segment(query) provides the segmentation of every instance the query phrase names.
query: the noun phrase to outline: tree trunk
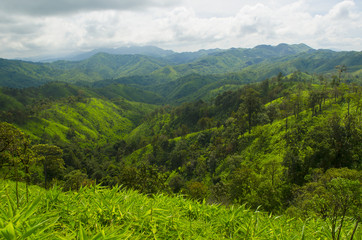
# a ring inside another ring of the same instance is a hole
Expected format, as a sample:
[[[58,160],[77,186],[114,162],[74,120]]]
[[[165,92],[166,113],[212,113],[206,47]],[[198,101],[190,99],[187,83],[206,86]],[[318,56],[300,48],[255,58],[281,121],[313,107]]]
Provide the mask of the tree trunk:
[[[348,100],[348,117],[350,114],[350,100]]]
[[[251,132],[251,113],[248,114],[249,128],[249,135]]]
[[[357,219],[354,229],[351,236],[350,240],[353,240],[354,235],[357,229],[359,222],[359,220]]]
[[[44,165],[43,163],[44,169],[44,186],[46,190],[47,188],[47,176],[46,165],[46,161],[44,158]]]
[[[16,177],[15,175],[16,183],[16,192],[17,206],[19,209],[19,198],[18,183],[19,179],[18,178],[18,172],[16,160],[13,161],[15,161],[14,165],[15,163],[15,173]]]

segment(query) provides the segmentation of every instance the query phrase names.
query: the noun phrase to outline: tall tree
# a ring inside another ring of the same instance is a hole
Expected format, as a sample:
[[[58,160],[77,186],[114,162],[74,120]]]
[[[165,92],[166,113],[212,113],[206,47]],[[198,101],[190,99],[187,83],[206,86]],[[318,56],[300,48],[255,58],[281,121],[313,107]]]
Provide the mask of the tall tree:
[[[286,132],[288,129],[288,118],[290,114],[292,108],[291,101],[291,93],[289,91],[285,91],[284,93],[281,111],[282,117],[286,118],[285,119],[285,124]]]
[[[341,239],[341,231],[345,223],[346,217],[352,217],[356,220],[354,230],[348,234],[350,234],[350,239],[352,239],[361,219],[362,215],[361,209],[362,207],[361,195],[362,187],[361,181],[362,179],[361,172],[356,170],[352,170],[345,168],[331,168],[324,173],[319,169],[314,169],[308,177],[312,180],[295,191],[296,195],[294,202],[294,209],[305,217],[313,216],[315,213],[330,223],[331,236],[333,240]]]
[[[321,112],[321,107],[323,100],[323,96],[321,91],[319,90],[313,90],[310,92],[309,99],[309,107],[311,108],[312,112],[312,116],[315,115],[317,115],[317,108],[316,110],[315,105],[319,105],[319,112]]]
[[[250,87],[247,87],[246,90],[245,94],[242,97],[243,102],[241,106],[241,109],[245,111],[246,111],[248,118],[248,127],[249,133],[250,135],[251,131],[253,116],[260,111],[262,106],[259,92]]]
[[[16,190],[17,204],[19,201],[18,190],[19,172],[19,168],[21,163],[25,163],[23,161],[29,157],[28,148],[30,144],[30,140],[29,140],[28,136],[14,126],[14,125],[4,122],[0,123],[0,170],[4,165],[8,166],[8,172],[3,176],[6,178],[13,168],[13,176],[16,182]],[[25,169],[28,170],[28,168]]]
[[[347,72],[347,66],[343,64],[344,65],[339,65],[335,67],[337,71],[338,77],[338,86],[341,82],[341,78],[343,73]]]
[[[62,157],[63,153],[62,149],[61,149],[57,146],[45,144],[40,144],[33,146],[32,149],[35,153],[39,155],[39,159],[42,163],[43,165],[44,177],[44,187],[47,188],[48,184],[47,185],[48,180],[51,180],[53,176],[54,177],[58,175],[64,168],[64,161]]]

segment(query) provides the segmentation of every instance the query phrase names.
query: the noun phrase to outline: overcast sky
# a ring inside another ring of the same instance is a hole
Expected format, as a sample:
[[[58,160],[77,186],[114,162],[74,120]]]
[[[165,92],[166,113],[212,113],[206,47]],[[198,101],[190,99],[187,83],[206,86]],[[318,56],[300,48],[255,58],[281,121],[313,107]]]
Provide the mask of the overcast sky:
[[[201,49],[238,47],[249,48],[261,44],[276,45],[280,43],[304,43],[314,48],[323,48],[362,51],[362,0],[177,0],[19,0],[0,0],[0,58],[19,58],[46,55],[64,55],[78,51],[87,51],[102,47],[117,47],[135,45],[152,45],[176,51],[193,51]]]

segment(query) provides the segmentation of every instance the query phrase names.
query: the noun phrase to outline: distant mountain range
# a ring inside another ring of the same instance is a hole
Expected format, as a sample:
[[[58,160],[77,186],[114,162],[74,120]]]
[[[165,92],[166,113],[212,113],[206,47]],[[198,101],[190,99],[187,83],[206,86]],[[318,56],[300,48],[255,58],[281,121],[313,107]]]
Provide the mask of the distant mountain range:
[[[107,48],[100,48],[85,52],[68,54],[68,55],[61,57],[57,56],[37,57],[33,57],[21,59],[20,60],[36,62],[53,62],[61,60],[68,61],[80,61],[85,60],[99,53],[105,53],[113,55],[142,55],[157,58],[165,58],[174,63],[178,64],[193,60],[199,57],[206,55],[210,53],[221,51],[220,49],[200,50],[196,52],[188,52],[178,53],[171,50],[166,50],[153,46],[129,46],[131,47]]]
[[[99,81],[116,79],[120,82],[137,85],[158,85],[196,74],[203,76],[215,75],[217,79],[229,79],[231,75],[245,82],[256,82],[280,73],[289,74],[298,70],[311,73],[326,73],[335,71],[335,66],[343,64],[347,66],[350,73],[361,74],[362,64],[362,52],[337,52],[329,50],[315,50],[304,44],[280,44],[276,46],[260,45],[254,48],[233,48],[225,50],[217,49],[179,53],[150,46],[144,47],[127,47],[111,49],[107,48],[95,50],[68,58],[51,62],[35,62],[0,59],[0,86],[20,88],[38,86],[50,81],[59,81],[71,83],[91,83]]]
[[[201,57],[211,54],[223,52],[228,50],[216,49],[201,50],[194,52],[183,52],[179,53],[171,50],[165,50],[158,47],[152,46],[129,46],[131,47],[108,48],[101,48],[95,49],[91,51],[79,53],[74,53],[61,57],[57,56],[49,57],[33,57],[21,59],[20,60],[35,62],[53,62],[61,60],[68,61],[80,61],[85,60],[99,53],[105,53],[113,55],[142,55],[157,58],[162,58],[166,59],[175,64],[180,64],[189,62]],[[278,46],[262,45],[257,46],[253,49],[257,49],[271,53],[283,55],[294,54],[299,52],[303,52],[313,49],[308,46],[304,44],[297,44],[293,45],[283,44],[276,45]],[[231,48],[230,50],[237,49],[235,48]]]

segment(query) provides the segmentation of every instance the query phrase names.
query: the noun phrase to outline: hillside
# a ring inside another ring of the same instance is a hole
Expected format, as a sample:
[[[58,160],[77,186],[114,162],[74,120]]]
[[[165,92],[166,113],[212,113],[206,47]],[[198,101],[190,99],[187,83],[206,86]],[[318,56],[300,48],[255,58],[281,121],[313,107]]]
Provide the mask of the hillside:
[[[54,69],[61,70],[65,73],[57,77],[58,80],[70,82],[83,81],[91,81],[114,78],[118,78],[123,76],[146,75],[166,65],[166,62],[158,59],[140,55],[114,55],[103,53],[99,53],[87,59],[77,62],[58,61],[50,64],[48,66]],[[82,74],[80,76],[74,75],[74,73]]]
[[[312,169],[349,168],[358,170],[361,166],[361,157],[360,86],[343,83],[337,86],[332,79],[321,78],[312,84],[313,77],[304,73],[295,73],[288,76],[278,76],[260,83],[231,90],[237,86],[222,84],[218,86],[221,90],[204,90],[211,84],[221,83],[215,78],[193,75],[194,80],[166,90],[170,99],[192,99],[192,94],[214,92],[214,99],[210,102],[199,100],[173,106],[167,105],[160,107],[139,102],[153,101],[153,95],[138,94],[131,90],[133,102],[119,95],[127,95],[126,88],[122,85],[110,85],[103,88],[83,88],[61,83],[49,84],[45,87],[20,90],[3,90],[2,99],[11,99],[14,109],[5,104],[1,117],[13,122],[30,136],[34,143],[51,143],[62,147],[68,171],[82,167],[90,178],[107,185],[121,184],[138,189],[138,183],[121,178],[128,167],[136,175],[141,173],[139,168],[143,166],[153,166],[177,182],[167,186],[174,191],[183,191],[190,194],[190,184],[194,181],[202,183],[203,189],[200,197],[210,199],[223,199],[222,202],[247,202],[255,208],[262,203],[267,211],[279,211],[288,206],[284,198],[290,198],[287,192],[291,190],[291,184],[303,185],[307,183],[306,179]],[[279,169],[277,173],[279,191],[273,204],[265,199],[259,188],[269,181],[268,174],[270,164]],[[254,188],[236,197],[230,191],[238,171],[244,171],[244,167],[248,168]],[[223,198],[214,190],[218,185],[223,191]],[[163,189],[162,185],[154,185],[155,189]],[[266,172],[258,172],[263,168]]]
[[[0,94],[1,118],[9,122],[13,122],[17,124],[28,134],[32,136],[33,141],[42,142],[46,141],[69,144],[71,142],[89,143],[103,145],[107,142],[113,142],[120,139],[134,128],[143,120],[144,116],[154,110],[156,106],[141,102],[148,102],[159,101],[160,98],[151,94],[149,96],[144,94],[141,90],[135,91],[131,88],[120,85],[111,87],[92,89],[84,88],[62,83],[49,83],[40,87],[24,89],[3,89]]]
[[[206,75],[227,75],[232,73],[239,76],[246,82],[260,81],[273,76],[279,73],[288,74],[298,71],[320,74],[334,72],[336,65],[346,65],[352,75],[361,68],[361,52],[337,52],[326,50],[315,50],[303,44],[291,45],[281,44],[275,47],[263,45],[251,49],[203,50],[192,53],[168,53],[161,54],[161,50],[157,50],[160,54],[152,54],[145,50],[145,55],[137,54],[121,54],[117,55],[106,53],[89,54],[89,58],[78,61],[58,61],[50,63],[38,63],[0,59],[0,86],[21,88],[25,87],[38,86],[51,81],[62,81],[70,83],[93,82],[108,79],[116,79],[122,77],[151,77],[154,84],[168,83],[182,77],[195,74]],[[119,53],[127,53],[127,51],[119,51]],[[143,51],[132,51],[135,53]]]
[[[2,70],[16,77],[32,75],[35,82],[43,76],[51,76],[40,85],[24,88],[0,87],[0,178],[13,181],[0,183],[35,185],[48,189],[54,187],[59,188],[47,191],[32,187],[45,196],[56,194],[63,203],[47,209],[50,217],[53,210],[63,213],[67,201],[78,214],[51,220],[49,231],[45,229],[40,234],[53,232],[64,238],[76,238],[82,236],[117,237],[132,234],[141,238],[159,238],[196,236],[207,239],[238,238],[264,239],[272,234],[277,238],[305,238],[317,234],[321,238],[340,239],[360,236],[362,173],[361,71],[362,61],[360,52],[335,52],[327,50],[314,50],[304,45],[290,45],[282,44],[275,47],[261,45],[253,49],[235,49],[200,52],[200,57],[185,64],[169,65],[167,58],[156,58],[139,55],[114,55],[99,53],[86,60],[75,62],[34,63],[4,60]],[[10,220],[14,215],[7,211],[0,222],[0,232],[5,236],[27,233]],[[111,204],[124,194],[134,196],[132,201],[151,204],[151,208],[134,207],[126,205],[127,213]],[[33,199],[25,208],[24,198],[19,198],[19,189],[15,188],[19,210],[24,205],[23,211],[34,211],[44,203]],[[86,209],[98,209],[93,213],[72,203],[83,198]],[[216,213],[227,216],[226,223],[211,219]],[[9,207],[14,204],[6,200],[14,197],[2,193],[1,200]],[[99,198],[111,194],[111,202],[103,203]],[[69,75],[76,84],[58,80]],[[34,219],[34,230],[44,226]],[[236,219],[253,221],[252,227]],[[116,78],[101,79],[108,74],[115,74]],[[167,205],[158,205],[157,199],[164,201]],[[64,233],[58,233],[59,226],[63,226]],[[69,192],[61,194],[60,187]],[[287,230],[280,224],[289,224]],[[173,206],[174,214],[168,211]]]

